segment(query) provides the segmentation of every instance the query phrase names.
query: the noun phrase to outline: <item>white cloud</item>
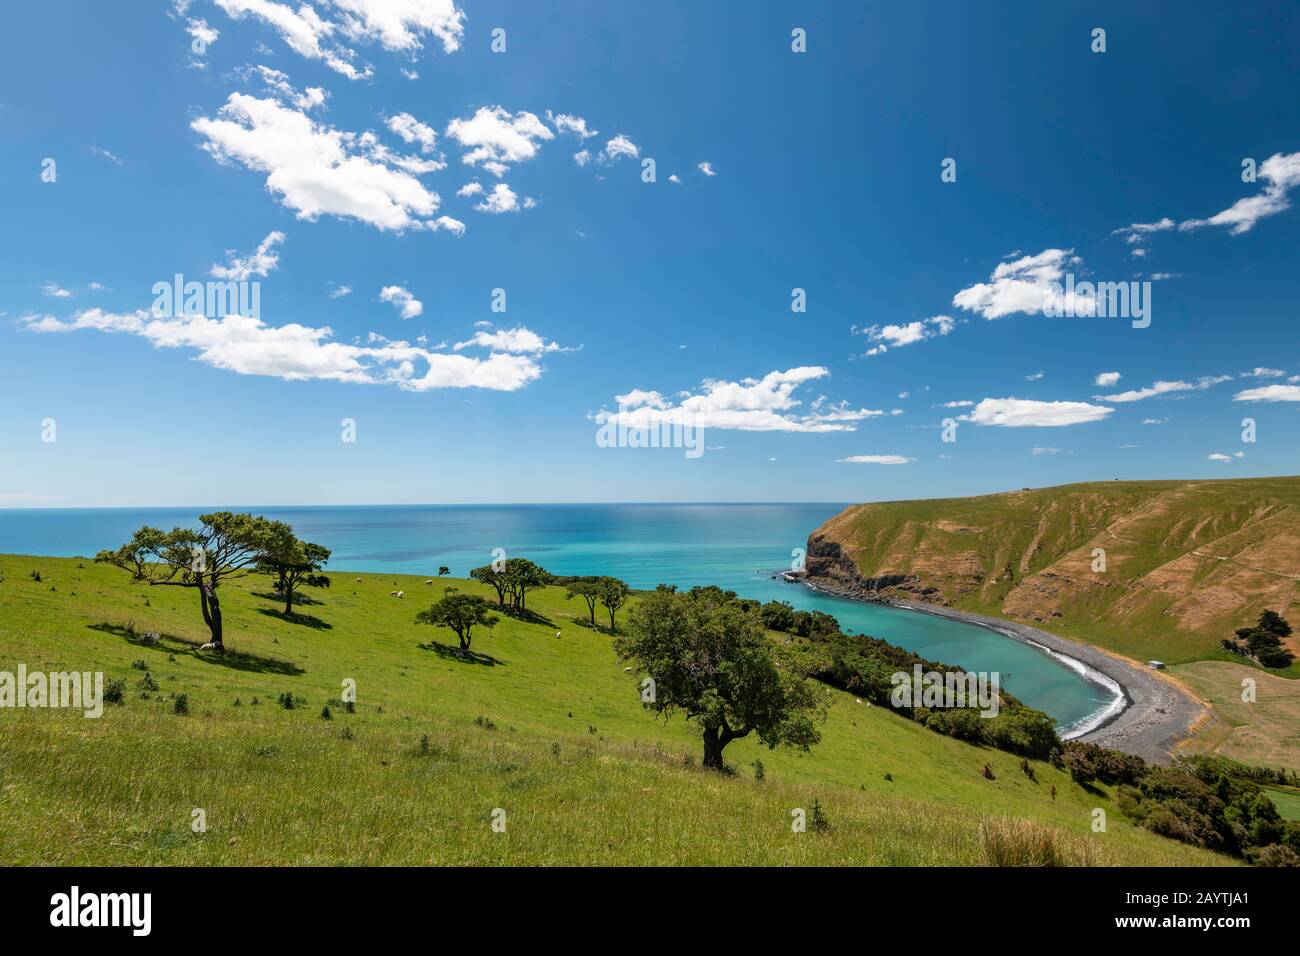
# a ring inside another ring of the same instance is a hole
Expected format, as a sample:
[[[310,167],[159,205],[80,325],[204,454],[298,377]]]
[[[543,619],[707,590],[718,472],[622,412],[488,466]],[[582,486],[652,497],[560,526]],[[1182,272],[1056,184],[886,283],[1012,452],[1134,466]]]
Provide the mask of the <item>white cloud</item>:
[[[291,104],[305,112],[323,105],[328,97],[328,93],[321,87],[310,87],[300,92],[293,86],[288,75],[282,71],[262,65],[250,66],[235,69],[234,74],[245,82],[250,82],[255,76],[261,80],[264,86],[284,102]]]
[[[1048,446],[1036,446],[1030,449],[1031,456],[1050,456],[1064,454],[1073,454],[1069,450]]]
[[[199,42],[205,47],[210,46],[217,41],[220,35],[219,31],[209,25],[204,18],[189,18],[187,22],[186,31],[191,38]]]
[[[573,155],[573,159],[578,166],[586,166],[592,159],[592,155],[589,150],[583,149]]]
[[[1181,222],[1178,228],[1182,231],[1190,231],[1207,226],[1228,226],[1230,234],[1237,235],[1250,231],[1259,220],[1276,214],[1290,208],[1289,191],[1300,183],[1300,152],[1289,154],[1274,154],[1259,165],[1258,176],[1267,183],[1263,191],[1253,196],[1242,198],[1226,209],[1206,219],[1191,219]]]
[[[370,384],[388,384],[410,392],[442,388],[480,388],[512,392],[539,378],[543,370],[531,356],[494,351],[483,357],[431,350],[381,338],[375,346],[352,345],[333,341],[331,328],[298,325],[268,326],[259,319],[234,314],[215,319],[200,315],[152,316],[146,309],[121,315],[90,308],[63,322],[51,316],[26,316],[23,321],[28,330],[42,334],[89,330],[140,336],[159,348],[184,348],[196,350],[198,360],[214,367],[243,374],[275,377],[288,380],[323,380]]]
[[[273,28],[290,48],[305,58],[322,61],[333,70],[350,79],[362,79],[371,76],[371,69],[358,70],[352,62],[356,52],[332,39],[340,31],[336,24],[319,16],[313,7],[303,2],[296,10],[285,3],[278,3],[271,0],[213,0],[231,19],[255,18]]]
[[[1216,452],[1208,455],[1206,459],[1213,461],[1230,463],[1235,459],[1231,456]]]
[[[1241,377],[1270,378],[1278,378],[1285,377],[1287,373],[1282,370],[1266,367],[1255,367],[1253,370],[1241,373]]]
[[[1094,395],[1095,400],[1122,403],[1127,403],[1167,394],[1183,392],[1204,390],[1232,379],[1230,375],[1204,376],[1191,383],[1183,380],[1165,381],[1158,381],[1149,386],[1143,388],[1110,395]]]
[[[1168,423],[1168,418],[1146,418],[1141,421],[1141,425],[1153,426],[1162,425]]]
[[[1124,235],[1126,243],[1135,245],[1143,241],[1145,237],[1153,233],[1171,230],[1175,227],[1175,222],[1167,217],[1151,223],[1136,223],[1114,230],[1111,235]]]
[[[1032,382],[1041,380],[1045,377],[1045,373],[1042,370],[1025,376],[1025,382]]]
[[[419,73],[415,70],[407,68],[401,68],[399,71],[403,77],[413,81],[419,79]]]
[[[974,424],[1010,427],[1057,427],[1102,420],[1113,412],[1112,408],[1079,402],[1059,401],[1040,401],[1009,398],[996,399],[986,398],[976,405],[973,411],[961,418]]]
[[[467,183],[458,190],[456,195],[460,197],[469,197],[483,193],[483,186],[477,181],[473,181]]]
[[[1120,372],[1115,371],[1110,372],[1103,372],[1097,374],[1094,380],[1095,385],[1103,387],[1112,387],[1118,383],[1122,377]]]
[[[969,400],[957,400],[944,403],[937,407],[952,408],[973,407],[976,403]]]
[[[581,141],[598,135],[598,131],[588,127],[587,122],[584,118],[567,114],[554,114],[548,110],[547,116],[558,132],[571,133],[578,136]]]
[[[600,410],[591,417],[598,422],[612,422],[631,428],[648,428],[665,424],[750,431],[806,432],[810,433],[854,431],[858,421],[887,414],[881,410],[853,409],[842,403],[828,404],[821,398],[805,411],[798,410],[803,403],[793,394],[801,385],[830,375],[825,367],[800,367],[769,373],[760,379],[747,378],[741,381],[705,380],[696,392],[684,395],[674,404],[655,391],[636,389],[615,398],[624,406],[621,411]]]
[[[698,170],[707,177],[712,177],[716,175],[711,163],[707,161],[705,161],[698,164]]]
[[[409,290],[401,286],[391,285],[382,288],[379,294],[380,300],[393,305],[403,320],[417,317],[423,313],[423,305]]]
[[[445,133],[466,149],[461,160],[467,165],[479,165],[499,178],[509,169],[509,164],[518,164],[531,159],[537,154],[540,142],[553,139],[555,134],[534,114],[525,110],[513,115],[500,106],[479,108],[473,117],[452,119]]]
[[[345,285],[336,285],[327,293],[331,299],[337,299],[345,297],[353,292],[352,287]]]
[[[889,454],[883,455],[856,455],[836,460],[841,463],[861,463],[891,465],[903,464],[915,461],[913,458]]]
[[[486,194],[484,200],[473,207],[477,210],[493,214],[498,214],[517,211],[520,207],[517,195],[506,183],[497,183],[490,192]]]
[[[72,292],[51,281],[42,284],[42,292],[47,296],[57,298],[69,298],[73,296]]]
[[[470,339],[454,344],[453,350],[458,351],[471,347],[489,348],[494,351],[516,354],[538,354],[563,350],[556,342],[547,342],[534,332],[522,326],[512,329],[489,332],[481,331],[474,333]]]
[[[429,153],[435,149],[437,133],[434,129],[419,121],[411,113],[403,112],[388,118],[387,122],[388,128],[408,144],[418,143],[422,152]]]
[[[953,297],[952,304],[961,309],[975,312],[990,320],[1016,313],[1036,314],[1053,304],[1060,314],[1089,315],[1095,311],[1095,301],[1072,293],[1068,296],[1055,285],[1063,279],[1065,266],[1075,267],[1083,262],[1068,249],[1048,249],[1037,254],[999,263],[987,283],[978,283],[961,290]]]
[[[675,173],[669,175],[668,179],[670,183],[679,185],[682,184],[682,180]]]
[[[97,146],[89,147],[91,153],[107,160],[117,165],[123,165],[123,161],[118,157],[107,149]]]
[[[944,314],[924,320],[918,320],[902,325],[874,325],[860,330],[855,327],[852,332],[860,332],[877,345],[864,353],[869,356],[882,354],[891,348],[897,348],[938,336],[944,336],[950,333],[955,324],[954,320]]]
[[[107,291],[108,287],[105,285],[95,281],[93,281],[88,284],[88,288],[93,291]]]
[[[640,154],[639,147],[623,134],[619,134],[608,140],[601,156],[602,160],[606,162],[613,162],[623,157],[638,158]]]
[[[342,30],[351,38],[363,41],[377,41],[388,51],[414,53],[423,47],[422,38],[427,32],[440,42],[445,53],[452,53],[459,49],[464,30],[465,15],[452,0],[327,0],[339,11]]]
[[[1233,396],[1233,401],[1264,402],[1300,402],[1300,385],[1273,384],[1240,391]]]
[[[273,231],[264,238],[255,251],[246,257],[240,257],[232,250],[227,250],[228,265],[213,264],[209,274],[218,279],[238,281],[244,281],[254,276],[265,277],[278,266],[278,253],[272,250],[285,239],[284,232]]]
[[[232,93],[217,118],[199,117],[190,126],[207,140],[201,146],[221,163],[239,163],[250,169],[267,174],[266,187],[285,206],[295,211],[300,219],[316,220],[322,213],[366,222],[382,230],[427,229],[445,228],[457,232],[455,220],[430,218],[440,205],[440,198],[411,174],[386,162],[392,155],[379,151],[372,133],[361,137],[314,121],[303,112],[286,107],[279,100]]]

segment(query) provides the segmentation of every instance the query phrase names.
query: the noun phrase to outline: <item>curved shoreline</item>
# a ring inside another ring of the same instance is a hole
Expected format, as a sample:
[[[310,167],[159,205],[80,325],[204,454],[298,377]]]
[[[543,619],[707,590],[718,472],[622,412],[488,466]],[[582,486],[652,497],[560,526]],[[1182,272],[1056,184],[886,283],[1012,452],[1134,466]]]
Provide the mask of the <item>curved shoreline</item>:
[[[1065,638],[1022,623],[920,602],[869,601],[831,586],[804,580],[808,586],[831,596],[925,613],[989,629],[1049,654],[1076,670],[1083,678],[1113,694],[1119,691],[1112,704],[1090,716],[1085,723],[1097,722],[1062,738],[1089,742],[1136,755],[1155,763],[1170,763],[1177,746],[1187,738],[1193,726],[1209,715],[1209,708],[1169,677],[1107,650]]]

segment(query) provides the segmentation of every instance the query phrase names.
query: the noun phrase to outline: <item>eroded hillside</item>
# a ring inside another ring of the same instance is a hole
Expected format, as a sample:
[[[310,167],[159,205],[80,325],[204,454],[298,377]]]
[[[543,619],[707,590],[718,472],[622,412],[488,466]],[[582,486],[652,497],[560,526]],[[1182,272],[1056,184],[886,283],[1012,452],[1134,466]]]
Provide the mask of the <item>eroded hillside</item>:
[[[1219,641],[1269,607],[1296,621],[1297,582],[1300,578],[1300,477],[1237,480],[1090,483],[969,498],[853,505],[817,529],[809,538],[808,578],[862,597],[922,601],[991,613],[1089,637],[1124,651],[1182,661],[1215,654]]]

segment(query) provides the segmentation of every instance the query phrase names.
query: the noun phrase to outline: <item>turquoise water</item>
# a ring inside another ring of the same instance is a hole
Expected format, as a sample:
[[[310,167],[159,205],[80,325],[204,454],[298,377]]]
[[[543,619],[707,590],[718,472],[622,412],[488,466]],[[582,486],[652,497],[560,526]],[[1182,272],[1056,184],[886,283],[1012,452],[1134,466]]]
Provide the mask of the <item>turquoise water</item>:
[[[444,564],[457,576],[490,561],[497,547],[510,556],[528,557],[557,574],[612,574],[641,589],[664,583],[680,585],[716,584],[751,598],[784,600],[801,609],[819,609],[836,616],[845,630],[876,636],[931,659],[977,671],[999,672],[1005,690],[1053,716],[1064,733],[1110,703],[1110,695],[1055,658],[987,629],[909,611],[834,598],[778,579],[781,571],[790,569],[793,549],[804,548],[808,533],[843,507],[832,504],[623,504],[597,505],[294,507],[241,508],[291,523],[299,535],[333,549],[331,569],[432,575]],[[58,509],[0,510],[0,552],[86,557],[124,542],[144,523],[164,528],[194,524],[204,509]]]

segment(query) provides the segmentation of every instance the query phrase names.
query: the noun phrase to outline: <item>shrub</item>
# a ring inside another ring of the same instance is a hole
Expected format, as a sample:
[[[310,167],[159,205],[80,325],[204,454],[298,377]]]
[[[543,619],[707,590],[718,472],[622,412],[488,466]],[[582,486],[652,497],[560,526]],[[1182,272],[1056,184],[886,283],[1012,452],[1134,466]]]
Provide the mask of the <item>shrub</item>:
[[[120,704],[124,702],[126,683],[125,679],[110,679],[105,685],[103,692],[103,699],[105,703]]]
[[[815,832],[824,833],[830,829],[830,823],[828,818],[822,809],[818,799],[814,797],[810,811],[808,823],[810,828]]]
[[[190,714],[187,694],[180,694],[175,699],[173,709],[174,714],[183,716]]]
[[[765,768],[761,760],[762,759],[755,759],[751,765],[753,767],[755,780],[761,781],[765,779]]]
[[[332,720],[332,714],[330,708],[327,703],[322,709],[320,715],[321,719],[326,720]]]

